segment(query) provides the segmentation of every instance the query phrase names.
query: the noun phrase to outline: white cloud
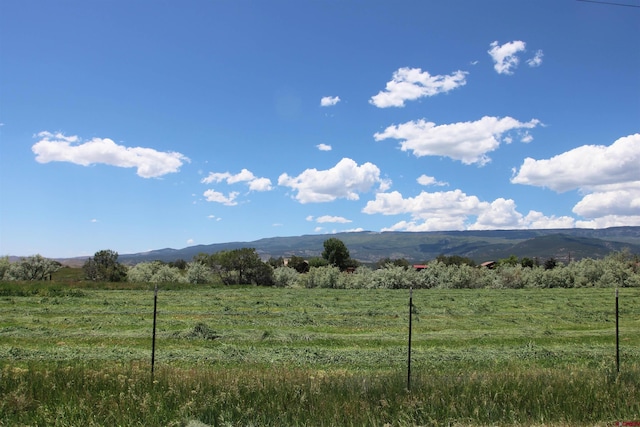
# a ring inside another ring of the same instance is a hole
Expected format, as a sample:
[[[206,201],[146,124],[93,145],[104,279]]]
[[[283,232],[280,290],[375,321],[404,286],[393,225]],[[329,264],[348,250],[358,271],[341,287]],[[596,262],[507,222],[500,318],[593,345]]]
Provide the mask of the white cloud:
[[[424,174],[417,178],[417,182],[421,185],[426,186],[434,185],[437,186],[446,186],[449,184],[445,182],[436,181],[435,177],[428,176]]]
[[[323,107],[327,107],[336,105],[340,101],[340,97],[338,96],[330,97],[332,96],[328,96],[321,98],[321,100],[320,105]]]
[[[519,170],[510,181],[513,183],[545,187],[561,193],[572,190],[579,190],[584,196],[573,208],[573,212],[588,220],[576,222],[579,226],[597,228],[605,226],[638,225],[640,206],[640,145],[640,134],[633,134],[619,139],[609,146],[597,145],[583,145],[548,159],[538,160],[526,158]]]
[[[558,192],[563,192],[578,188],[584,191],[594,190],[604,185],[613,184],[628,183],[640,180],[640,133],[617,139],[611,146],[595,145],[583,145],[548,159],[538,160],[531,158],[526,158],[515,176],[511,179],[512,183],[546,187]]]
[[[249,190],[254,191],[262,192],[267,191],[269,191],[273,189],[272,184],[270,179],[266,178],[257,178],[250,180],[248,184],[249,186]]]
[[[404,198],[400,192],[396,191],[388,193],[377,193],[374,201],[369,201],[363,209],[363,213],[372,214],[395,215],[400,214],[410,214],[415,218],[429,219],[435,216],[440,217],[457,217],[480,213],[482,207],[485,202],[481,202],[476,196],[469,196],[457,189],[452,191],[431,193],[423,191],[415,197]]]
[[[514,41],[499,45],[497,41],[495,41],[490,44],[491,48],[488,52],[494,62],[494,69],[500,74],[504,74],[511,75],[519,63],[519,59],[517,55],[520,52],[525,51],[526,43],[522,41]]]
[[[312,221],[314,220],[314,216],[310,215],[306,217],[306,221]]]
[[[327,170],[307,169],[295,178],[284,173],[278,178],[278,184],[297,190],[295,197],[300,203],[329,202],[341,198],[352,200],[359,200],[359,193],[368,192],[378,183],[381,187],[389,184],[380,178],[380,169],[375,165],[368,162],[360,166],[350,158],[344,158],[332,168]]]
[[[523,134],[521,138],[521,142],[526,143],[533,141],[533,136],[529,133],[525,131]]]
[[[448,92],[466,84],[466,75],[469,73],[458,70],[450,75],[438,75],[432,76],[426,71],[423,72],[420,68],[401,68],[393,73],[392,80],[387,83],[385,90],[372,97],[369,102],[379,108],[396,107],[404,107],[404,102]]]
[[[516,130],[534,128],[540,124],[539,120],[533,119],[528,122],[521,122],[510,117],[499,118],[486,116],[474,122],[463,122],[441,125],[423,120],[413,121],[398,125],[389,126],[383,132],[374,134],[375,141],[392,138],[401,140],[401,151],[412,151],[416,157],[429,156],[443,156],[458,160],[465,164],[479,163],[481,166],[491,160],[486,154],[498,148],[501,142],[511,142],[510,136],[506,135],[503,139],[503,134]],[[520,136],[526,142],[531,141],[531,136],[526,132]]]
[[[358,227],[356,228],[343,230],[342,232],[348,233],[357,232],[361,232],[365,231],[362,227]]]
[[[235,200],[239,194],[238,192],[230,192],[228,196],[225,196],[223,193],[210,189],[204,192],[205,199],[210,202],[215,202],[220,203],[227,206],[234,206],[238,204]]]
[[[161,152],[150,148],[136,147],[128,147],[117,144],[109,138],[94,138],[82,144],[79,136],[66,136],[60,132],[55,134],[45,131],[36,135],[41,139],[32,146],[32,150],[36,155],[36,161],[40,163],[46,163],[54,161],[68,162],[84,166],[95,164],[104,164],[126,168],[133,167],[137,168],[137,175],[144,178],[160,177],[166,174],[178,172],[184,162],[190,162],[187,157],[177,152]]]
[[[258,178],[250,171],[243,168],[240,172],[234,175],[228,172],[212,172],[206,177],[201,180],[201,183],[207,184],[214,183],[219,183],[225,181],[229,185],[242,182],[246,182],[251,191],[269,191],[273,189],[271,180],[267,178]]]
[[[531,211],[525,216],[517,211],[515,203],[512,199],[499,198],[490,203],[480,200],[477,196],[468,195],[458,189],[453,191],[428,193],[423,191],[415,197],[404,198],[400,193],[396,191],[389,193],[378,193],[375,200],[368,202],[362,212],[369,214],[398,215],[407,213],[411,217],[410,221],[403,220],[380,231],[433,231],[475,229],[475,230],[490,229],[561,228],[570,228],[574,226],[575,220],[570,217],[546,217],[541,212]]]
[[[582,200],[574,206],[573,212],[586,218],[591,218],[608,217],[614,215],[617,217],[624,216],[637,216],[640,212],[640,180],[638,181],[615,185],[610,185],[599,187],[592,193],[585,195]]]
[[[229,178],[232,175],[228,172],[222,173],[217,173],[211,172],[209,175],[201,180],[201,183],[209,184],[210,183],[218,183],[223,181]]]
[[[340,216],[333,216],[325,215],[317,218],[316,221],[318,223],[351,223],[352,221]]]
[[[511,199],[498,198],[487,206],[486,204],[479,214],[478,214],[476,222],[468,228],[473,229],[507,229],[522,228],[523,215],[516,211],[516,207],[515,202]]]
[[[516,203],[511,199],[498,198],[479,214],[475,223],[469,226],[468,229],[475,230],[500,229],[538,229],[561,228],[573,228],[575,225],[575,219],[568,216],[557,217],[553,216],[549,217],[539,212],[532,210],[525,216],[516,210]]]
[[[527,59],[527,64],[531,67],[537,67],[541,65],[542,64],[543,52],[542,50],[537,50],[534,57],[528,60]]]
[[[333,146],[322,143],[315,146],[321,151],[331,151]]]
[[[632,226],[638,226],[640,223],[640,215],[626,216],[610,215],[606,216],[587,221],[577,221],[576,226],[582,228],[607,228],[611,227]]]
[[[555,215],[550,216],[546,216],[540,212],[532,210],[523,218],[525,223],[529,229],[547,229],[568,228],[572,228],[576,226],[576,221],[574,218],[567,216],[556,217]]]
[[[193,241],[195,240],[191,238],[189,239],[188,239],[186,243],[189,245],[193,245],[195,241]]]
[[[227,183],[232,184],[240,182],[250,182],[256,178],[253,173],[246,169],[242,169],[238,174],[229,176],[227,179]]]

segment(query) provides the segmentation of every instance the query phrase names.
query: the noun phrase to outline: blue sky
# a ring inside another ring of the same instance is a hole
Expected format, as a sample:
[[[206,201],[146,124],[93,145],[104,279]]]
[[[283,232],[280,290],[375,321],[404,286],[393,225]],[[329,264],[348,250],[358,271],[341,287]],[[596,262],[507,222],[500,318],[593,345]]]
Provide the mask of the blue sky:
[[[603,227],[640,224],[640,1],[622,0],[627,6],[572,0],[407,1],[321,0],[49,1],[2,0],[0,10],[0,255],[74,257],[109,249],[123,253],[270,237],[361,230],[435,231],[439,230]]]

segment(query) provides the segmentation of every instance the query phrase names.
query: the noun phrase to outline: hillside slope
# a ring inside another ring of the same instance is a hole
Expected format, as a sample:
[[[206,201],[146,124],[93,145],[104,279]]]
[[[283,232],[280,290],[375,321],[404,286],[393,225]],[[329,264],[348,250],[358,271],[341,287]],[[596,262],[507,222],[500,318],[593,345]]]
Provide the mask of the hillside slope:
[[[245,247],[255,248],[262,258],[298,256],[308,258],[321,255],[324,240],[332,237],[340,238],[347,246],[353,258],[363,262],[375,262],[382,258],[404,258],[416,262],[431,260],[442,254],[466,256],[480,262],[493,259],[505,258],[511,255],[543,259],[552,257],[565,262],[570,259],[601,258],[612,252],[627,248],[634,253],[640,253],[640,227],[618,227],[605,229],[519,230],[458,231],[440,232],[365,232],[266,238],[250,242],[233,242],[193,246],[181,249],[164,249],[135,254],[120,254],[120,261],[129,264],[154,260],[173,261],[179,259],[190,260],[199,253],[209,253]]]

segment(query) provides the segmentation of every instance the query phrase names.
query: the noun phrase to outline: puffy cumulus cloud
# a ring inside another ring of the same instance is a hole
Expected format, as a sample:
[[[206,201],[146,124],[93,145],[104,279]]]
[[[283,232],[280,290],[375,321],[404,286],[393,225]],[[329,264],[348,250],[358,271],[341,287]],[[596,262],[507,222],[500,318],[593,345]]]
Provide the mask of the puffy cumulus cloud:
[[[243,168],[240,172],[234,175],[228,172],[212,172],[206,177],[201,180],[201,183],[205,184],[218,183],[225,181],[228,185],[244,182],[246,182],[251,191],[269,191],[273,189],[271,180],[267,178],[256,177],[251,171]]]
[[[253,179],[248,182],[249,190],[254,191],[262,192],[269,191],[273,189],[272,183],[270,179],[262,177],[263,178],[257,178]]]
[[[322,143],[317,145],[316,144],[316,148],[321,151],[331,151],[333,146]]]
[[[550,216],[546,216],[542,213],[537,211],[532,210],[524,217],[524,221],[526,228],[533,229],[550,229],[573,228],[577,226],[575,218],[567,216],[556,217],[555,215]]]
[[[335,216],[325,215],[317,218],[316,221],[318,223],[351,223],[352,221],[343,217],[339,216]]]
[[[542,50],[537,50],[533,58],[531,58],[525,62],[531,67],[537,67],[541,65],[542,64],[543,52]]]
[[[435,177],[428,176],[424,174],[417,178],[417,181],[420,185],[427,186],[433,185],[438,186],[447,186],[448,184],[449,183],[437,181]]]
[[[468,229],[507,229],[522,228],[523,215],[516,211],[516,207],[515,202],[511,199],[499,198],[487,205],[484,205],[482,210],[477,216],[477,221]]]
[[[494,69],[500,74],[504,74],[511,75],[519,63],[518,53],[526,50],[526,43],[522,41],[516,40],[517,41],[508,42],[500,46],[496,40],[490,44],[490,48],[488,52],[494,62]]]
[[[626,216],[610,215],[586,221],[577,221],[576,223],[577,227],[584,228],[607,228],[611,227],[632,226],[637,226],[640,222],[640,215]]]
[[[518,131],[521,140],[529,143],[533,137],[526,131],[540,125],[540,120],[534,119],[527,122],[521,122],[508,116],[503,118],[486,116],[474,122],[462,122],[440,125],[423,120],[413,121],[398,125],[389,126],[382,132],[374,133],[374,140],[379,141],[390,138],[401,140],[401,151],[412,151],[416,157],[429,156],[443,156],[458,160],[465,164],[485,164],[491,160],[486,154],[497,149],[502,142],[508,143],[513,139],[508,133],[512,131]]]
[[[396,191],[376,194],[376,198],[366,204],[362,211],[368,214],[375,214],[390,215],[407,214],[411,215],[413,222],[404,224],[409,228],[404,228],[408,231],[428,230],[464,229],[466,220],[469,215],[479,214],[488,203],[480,201],[476,196],[469,196],[457,189],[452,191],[431,193],[423,191],[415,197],[404,198],[400,192]],[[421,221],[420,227],[416,226],[416,221]]]
[[[368,202],[362,212],[369,214],[398,215],[407,213],[411,217],[409,221],[405,220],[400,221],[390,227],[384,228],[381,231],[423,231],[505,229],[544,228],[570,228],[574,226],[574,219],[570,217],[548,217],[539,212],[531,211],[526,216],[517,211],[515,203],[512,199],[499,198],[490,203],[480,200],[477,196],[468,195],[458,189],[452,191],[431,193],[423,191],[415,197],[404,198],[398,191],[377,194],[375,200]]]
[[[517,211],[515,202],[511,199],[498,198],[485,207],[477,217],[476,222],[467,228],[473,230],[508,229],[538,229],[561,228],[573,228],[575,225],[575,219],[571,217],[567,216],[558,217],[554,216],[546,216],[540,212],[531,210],[526,216]]]
[[[126,168],[137,167],[137,175],[144,178],[153,178],[162,176],[166,174],[178,172],[180,168],[185,162],[189,162],[188,158],[179,152],[162,152],[150,148],[138,147],[128,147],[117,144],[109,138],[94,138],[83,143],[78,136],[67,136],[61,133],[53,133],[44,131],[36,135],[41,139],[32,146],[32,150],[36,155],[36,161],[40,163],[47,163],[55,161],[68,162],[84,166],[95,164],[103,164]]]
[[[368,192],[378,183],[383,192],[390,183],[380,178],[380,169],[375,165],[368,162],[359,166],[353,159],[344,158],[333,167],[327,170],[307,169],[295,178],[284,173],[278,179],[278,185],[289,187],[297,191],[295,198],[301,203],[328,202],[341,198],[352,200],[359,200],[359,193]]]
[[[347,229],[341,232],[350,233],[358,233],[366,231],[361,227],[356,227],[358,228]]]
[[[216,191],[212,189],[208,189],[203,194],[206,200],[212,202],[220,203],[227,206],[233,206],[237,205],[237,201],[235,200],[239,194],[238,192],[230,192],[227,197],[222,193]]]
[[[586,218],[594,218],[614,216],[618,218],[624,216],[637,217],[640,212],[640,181],[625,183],[614,185],[607,185],[598,187],[594,192],[586,195],[573,207],[573,212]]]
[[[325,96],[327,97],[322,97],[321,100],[320,105],[323,107],[327,107],[336,105],[337,103],[341,101],[339,96]]]
[[[512,183],[544,187],[560,192],[579,190],[583,197],[573,208],[573,212],[585,219],[576,222],[577,227],[599,228],[617,226],[640,225],[640,174],[640,134],[633,134],[619,139],[609,146],[597,145],[587,145],[581,146],[548,159],[536,160],[528,157],[511,179]]]
[[[613,184],[628,183],[640,180],[640,133],[617,139],[611,146],[595,145],[586,145],[578,147],[548,159],[538,160],[531,158],[526,158],[517,173],[511,179],[512,183],[544,187],[560,192],[576,189],[588,191],[604,185]]]
[[[466,84],[466,76],[468,73],[459,70],[449,75],[438,75],[432,76],[427,71],[423,71],[419,68],[401,68],[393,73],[392,81],[387,82],[385,90],[372,97],[369,102],[379,108],[396,107],[403,107],[405,101],[415,100],[424,97],[429,97],[448,92]]]

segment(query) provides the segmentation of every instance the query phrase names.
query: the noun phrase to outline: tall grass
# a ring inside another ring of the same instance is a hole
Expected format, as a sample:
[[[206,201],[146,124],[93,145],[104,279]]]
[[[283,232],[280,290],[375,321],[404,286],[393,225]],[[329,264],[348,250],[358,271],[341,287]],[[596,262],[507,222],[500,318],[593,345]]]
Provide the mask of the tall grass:
[[[147,366],[138,364],[94,366],[79,364],[63,366],[31,364],[23,368],[5,365],[0,372],[0,425],[93,426],[115,425],[166,426],[203,425],[216,426],[331,426],[530,425],[610,425],[615,421],[637,419],[640,415],[640,367],[636,365],[619,376],[604,371],[544,369],[460,372],[457,376],[422,372],[412,382],[412,391],[406,391],[406,378],[396,374],[368,374],[337,370],[332,371],[282,368],[260,370],[240,367],[228,369],[164,367],[157,371],[152,383]]]
[[[150,378],[150,362],[153,292],[149,286],[107,290],[81,286],[0,284],[0,426],[96,426],[100,425],[147,426],[326,426],[527,425],[610,425],[613,421],[640,420],[640,289],[621,290],[621,373],[615,371],[613,294],[610,289],[486,290],[420,290],[413,292],[414,311],[411,392],[406,391],[408,293],[404,291],[259,288],[253,287],[162,287],[158,299],[158,324],[155,381]]]

